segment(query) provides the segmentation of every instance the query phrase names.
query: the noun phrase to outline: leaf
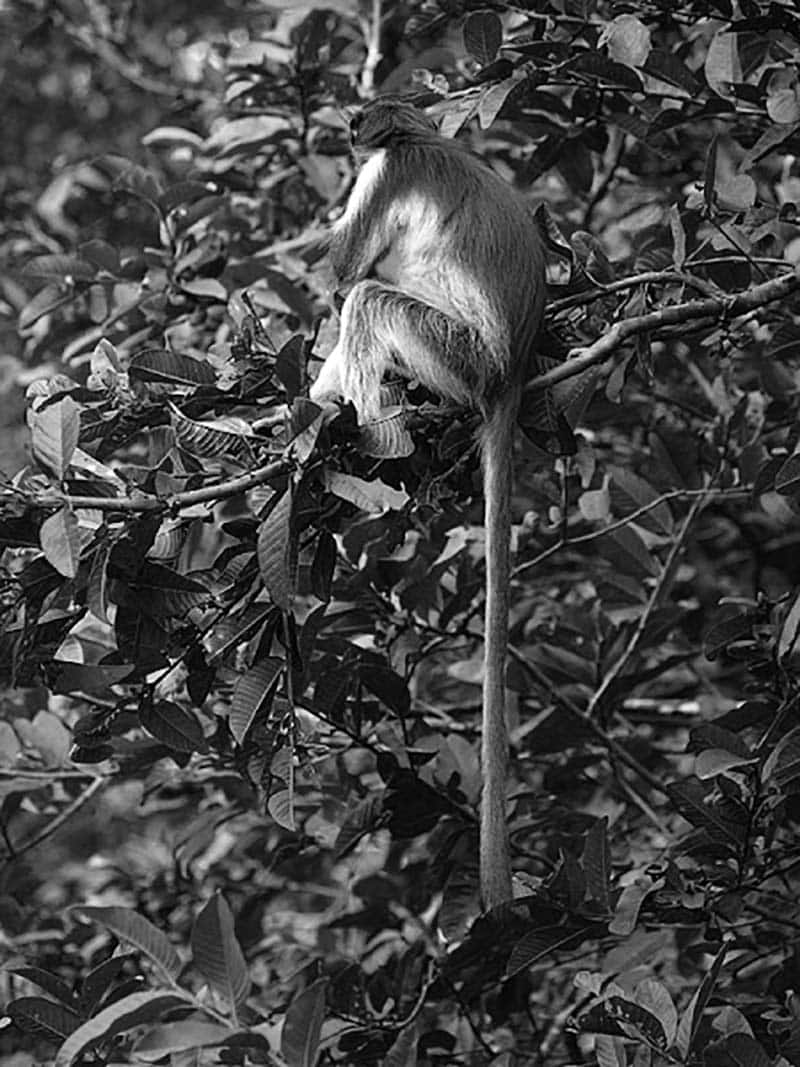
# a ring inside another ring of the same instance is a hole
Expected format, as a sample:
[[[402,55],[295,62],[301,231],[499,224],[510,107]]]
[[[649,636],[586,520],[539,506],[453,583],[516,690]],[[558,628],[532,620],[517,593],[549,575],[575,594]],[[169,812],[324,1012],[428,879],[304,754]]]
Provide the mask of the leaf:
[[[178,573],[173,569],[146,560],[141,566],[136,577],[137,606],[145,614],[157,620],[185,615],[193,609],[203,607],[211,600],[211,593],[200,581]]]
[[[607,817],[604,816],[594,822],[586,836],[581,862],[585,875],[587,888],[591,899],[605,909],[609,908],[609,887],[611,864],[611,859],[607,836]]]
[[[777,654],[779,661],[800,651],[798,643],[800,636],[800,592],[797,593],[791,606],[782,623],[777,644]]]
[[[774,486],[776,491],[781,494],[790,496],[800,493],[800,454],[793,452],[780,467],[775,476]]]
[[[44,520],[40,529],[40,543],[46,559],[58,572],[68,578],[73,578],[77,574],[80,561],[80,534],[78,521],[73,511],[64,506]]]
[[[90,666],[69,661],[53,660],[46,667],[47,683],[55,694],[72,694],[76,693],[97,694],[107,693],[112,686],[119,683],[132,674],[135,669],[134,664],[123,664],[108,666]]]
[[[58,977],[40,968],[34,966],[10,967],[6,968],[8,973],[17,975],[27,981],[35,984],[65,1005],[69,1006],[74,1003],[75,999],[72,989]]]
[[[643,67],[644,72],[683,90],[692,97],[696,96],[700,87],[697,79],[691,70],[675,55],[665,51],[654,49],[650,53]]]
[[[324,1013],[328,979],[322,978],[315,981],[294,997],[286,1013],[282,1029],[280,1050],[289,1067],[314,1067],[318,1059],[320,1034]]]
[[[779,741],[765,762],[762,772],[762,777],[765,782],[774,779],[783,788],[800,777],[800,727],[795,727]]]
[[[631,67],[643,66],[648,57],[652,48],[649,28],[633,14],[623,14],[616,17],[604,27],[598,42],[599,46],[606,45],[610,59]]]
[[[717,172],[714,188],[719,206],[728,210],[743,211],[755,205],[757,194],[756,182],[748,174],[738,174],[724,177]]]
[[[611,517],[611,500],[608,488],[608,479],[605,477],[603,486],[596,490],[588,490],[580,494],[578,501],[578,507],[583,517],[588,521],[595,522],[608,523]]]
[[[753,1036],[743,1033],[737,1033],[727,1037],[721,1046],[715,1046],[715,1051],[724,1052],[735,1067],[772,1067],[773,1061],[759,1042]]]
[[[310,570],[310,580],[311,590],[315,597],[324,603],[329,602],[331,595],[331,587],[337,556],[337,548],[335,539],[331,533],[323,529],[319,534],[315,551]]]
[[[325,471],[325,485],[328,490],[341,498],[351,502],[363,510],[374,515],[382,514],[388,510],[401,510],[409,500],[408,494],[401,490],[393,489],[380,480],[366,481],[355,476],[333,471]]]
[[[79,1000],[80,1013],[84,1017],[91,1015],[97,1006],[109,992],[113,983],[118,977],[120,972],[127,962],[133,958],[133,954],[127,953],[121,953],[107,959],[91,970],[82,983]]]
[[[359,668],[359,677],[369,690],[373,693],[389,708],[402,718],[409,713],[410,706],[410,695],[407,683],[399,674],[387,667],[375,666],[368,664],[362,664]]]
[[[640,1005],[623,997],[617,996],[610,996],[606,1002],[606,1009],[610,1018],[617,1022],[628,1036],[635,1037],[643,1036],[650,1045],[663,1051],[667,1046],[666,1036],[660,1022],[651,1012]]]
[[[628,89],[634,92],[642,92],[642,83],[637,73],[631,68],[606,57],[598,51],[586,50],[578,55],[576,59],[571,61],[566,65],[565,69],[585,74],[595,78],[599,82]]]
[[[141,725],[154,737],[174,751],[191,753],[204,750],[206,745],[202,726],[197,718],[188,710],[171,701],[161,700],[145,703],[139,714]]]
[[[599,1033],[595,1039],[595,1055],[597,1062],[597,1067],[626,1067],[627,1061],[624,1048],[624,1044],[621,1038]]]
[[[482,90],[478,110],[479,129],[485,130],[489,128],[497,117],[509,96],[521,83],[521,78],[517,73],[497,83],[489,85]],[[526,100],[526,106],[530,107],[530,102]]]
[[[196,133],[186,128],[174,126],[161,126],[152,130],[141,138],[142,144],[149,147],[155,145],[181,145],[200,149],[204,140]]]
[[[623,573],[638,578],[654,577],[658,572],[657,565],[641,537],[631,526],[625,526],[603,535],[601,541],[605,557]]]
[[[249,453],[249,445],[255,439],[250,432],[232,432],[229,425],[216,425],[212,423],[196,421],[188,418],[170,403],[170,421],[175,432],[176,442],[190,454],[203,458],[216,458],[226,454],[236,458],[246,458]]]
[[[235,685],[229,718],[229,727],[236,743],[242,745],[248,733],[263,711],[271,706],[276,684],[284,667],[284,661],[276,657],[265,657],[238,679]]]
[[[706,80],[712,91],[723,97],[733,97],[732,86],[742,82],[742,70],[739,58],[737,33],[723,31],[716,34],[709,45],[704,65]]]
[[[235,935],[233,915],[223,896],[218,891],[210,899],[198,915],[193,927],[191,938],[194,963],[217,994],[237,1013],[242,1008],[249,993],[251,984],[248,969],[241,949]]]
[[[498,15],[491,11],[479,11],[469,14],[465,21],[463,31],[464,44],[466,51],[484,67],[495,59],[502,43],[503,31],[502,23]]]
[[[715,134],[711,140],[707,154],[704,170],[704,174],[703,195],[706,207],[709,211],[713,211],[714,205],[714,190],[716,178],[716,166],[719,136]]]
[[[649,1011],[659,1021],[666,1037],[666,1048],[670,1048],[675,1040],[678,1020],[677,1011],[669,992],[663,984],[655,979],[648,978],[640,982],[635,991],[635,1001]]]
[[[179,282],[180,289],[194,296],[214,300],[225,304],[228,298],[228,291],[220,281],[214,278],[196,277],[196,278],[183,280]]]
[[[675,1044],[682,1058],[686,1061],[692,1048],[694,1040],[701,1023],[703,1014],[713,992],[729,946],[723,943],[708,972],[705,976],[682,1016],[676,1034]]]
[[[80,1016],[70,1008],[42,997],[32,996],[18,998],[7,1004],[5,1011],[10,1018],[21,1030],[44,1038],[51,1041],[60,1041],[75,1031],[81,1023]]]
[[[157,1060],[174,1053],[222,1045],[234,1033],[229,1028],[196,1017],[157,1026],[148,1031],[136,1044],[135,1049],[137,1055],[148,1062]]]
[[[86,281],[94,279],[97,270],[92,264],[77,256],[55,254],[34,257],[26,262],[23,268],[23,274],[29,277],[45,279],[52,279],[57,281],[72,280]]]
[[[160,1019],[166,1012],[180,1005],[187,1006],[187,1000],[176,994],[156,990],[134,993],[115,1002],[75,1030],[59,1048],[54,1061],[55,1067],[69,1067],[87,1050],[99,1042],[106,1040],[114,1035]],[[88,909],[93,910],[114,910],[110,909]]]
[[[292,533],[292,490],[290,485],[277,501],[261,524],[258,532],[257,554],[260,571],[267,591],[275,605],[283,611],[289,611],[295,593],[296,573],[296,546]]]
[[[182,964],[178,954],[165,934],[137,912],[123,907],[103,907],[77,906],[74,910],[89,920],[101,924],[111,931],[119,939],[130,944],[150,960],[170,983],[180,975]]]
[[[695,827],[706,830],[715,841],[727,842],[738,847],[746,831],[744,817],[739,821],[727,818],[717,809],[707,802],[710,798],[709,788],[695,777],[667,784],[666,791],[676,810]]]
[[[538,927],[526,934],[515,944],[507,963],[504,978],[510,978],[556,950],[583,939],[589,932],[590,927],[570,928],[560,925]]]
[[[195,359],[190,356],[157,348],[142,350],[130,358],[129,374],[132,381],[137,380],[143,382],[159,383],[182,386],[212,385],[216,379],[216,373],[211,364],[203,360]]]
[[[609,925],[609,932],[619,936],[626,936],[634,930],[637,922],[640,909],[646,897],[651,893],[663,887],[664,879],[655,880],[646,874],[638,877],[634,883],[624,887],[615,907],[614,917]]]
[[[669,216],[670,228],[673,240],[673,264],[678,271],[682,270],[686,259],[686,234],[678,207],[674,204],[670,206]]]
[[[21,332],[25,332],[44,316],[52,311],[74,299],[76,294],[65,290],[64,285],[51,283],[39,290],[23,308],[19,314],[18,325]]]
[[[270,795],[267,806],[268,812],[279,826],[292,832],[297,829],[294,806],[294,793],[291,787],[276,790]]]
[[[779,125],[771,126],[760,136],[756,142],[745,154],[739,164],[739,170],[747,171],[765,155],[781,144],[800,129],[800,122],[785,126]]]
[[[611,474],[610,490],[612,509],[615,515],[623,517],[631,512],[652,504],[658,499],[659,495],[653,487],[643,478],[626,469],[612,466],[609,470]],[[662,501],[637,518],[636,522],[644,528],[657,534],[669,536],[672,532],[674,524],[671,512],[667,503]]]
[[[699,779],[706,780],[735,767],[757,762],[755,758],[750,757],[717,748],[709,748],[700,753],[695,759],[695,773]]]
[[[205,150],[222,155],[246,151],[250,152],[284,134],[287,130],[287,120],[281,116],[264,114],[255,116],[236,119],[225,122],[216,128],[213,134],[205,143]]]
[[[64,478],[71,459],[78,442],[80,430],[80,416],[79,407],[71,397],[65,396],[61,400],[33,413],[32,432],[32,448],[35,458],[60,481]]]
[[[414,1024],[410,1024],[401,1029],[394,1041],[381,1060],[382,1067],[416,1067],[417,1061],[417,1044],[419,1037],[418,1027]]]

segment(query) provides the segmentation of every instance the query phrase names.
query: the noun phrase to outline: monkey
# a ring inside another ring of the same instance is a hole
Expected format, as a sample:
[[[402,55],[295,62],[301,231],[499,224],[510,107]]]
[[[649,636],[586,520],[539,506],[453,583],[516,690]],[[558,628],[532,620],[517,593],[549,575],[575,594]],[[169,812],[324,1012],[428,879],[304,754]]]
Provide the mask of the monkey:
[[[351,121],[350,137],[358,172],[343,213],[332,227],[329,254],[338,285],[348,293],[342,305],[339,338],[310,388],[310,399],[319,402],[341,397],[352,402],[362,424],[379,417],[380,383],[387,369],[416,380],[442,398],[479,413],[485,511],[486,580],[481,755],[483,787],[480,805],[479,879],[482,904],[487,910],[512,899],[511,857],[506,817],[508,742],[505,703],[505,671],[508,635],[513,432],[545,302],[545,260],[539,228],[522,195],[464,146],[439,134],[434,122],[408,102],[377,98],[361,108]]]

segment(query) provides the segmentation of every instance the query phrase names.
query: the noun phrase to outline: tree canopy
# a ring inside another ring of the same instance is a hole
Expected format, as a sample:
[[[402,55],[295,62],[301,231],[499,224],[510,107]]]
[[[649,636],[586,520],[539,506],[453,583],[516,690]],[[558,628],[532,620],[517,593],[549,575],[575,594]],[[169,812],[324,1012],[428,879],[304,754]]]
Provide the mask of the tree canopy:
[[[481,3],[470,0],[334,0],[330,5],[19,0],[4,7],[0,75],[5,92],[0,279],[4,414],[0,506],[0,925],[4,958],[0,1064],[33,1064],[526,1065],[777,1067],[800,1063],[800,803],[800,225],[800,19],[791,0]],[[514,563],[508,675],[511,745],[508,815],[516,901],[482,915],[476,886],[484,540],[475,417],[415,388],[389,388],[382,420],[359,428],[351,406],[321,411],[306,389],[338,332],[325,233],[344,206],[352,178],[345,108],[381,93],[406,94],[528,197],[548,252],[548,308],[514,453]],[[545,399],[571,426],[576,450],[563,455],[539,419]]]

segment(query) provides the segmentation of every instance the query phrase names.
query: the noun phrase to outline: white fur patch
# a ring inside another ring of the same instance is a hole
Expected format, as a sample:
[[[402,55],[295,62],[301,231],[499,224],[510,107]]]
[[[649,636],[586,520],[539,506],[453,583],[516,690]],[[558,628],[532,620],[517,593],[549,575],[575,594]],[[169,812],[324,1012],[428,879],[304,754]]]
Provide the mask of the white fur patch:
[[[349,226],[355,217],[369,199],[380,180],[384,170],[386,161],[386,149],[379,149],[371,155],[361,168],[358,174],[352,190],[344,213],[333,225],[333,230],[338,231]]]

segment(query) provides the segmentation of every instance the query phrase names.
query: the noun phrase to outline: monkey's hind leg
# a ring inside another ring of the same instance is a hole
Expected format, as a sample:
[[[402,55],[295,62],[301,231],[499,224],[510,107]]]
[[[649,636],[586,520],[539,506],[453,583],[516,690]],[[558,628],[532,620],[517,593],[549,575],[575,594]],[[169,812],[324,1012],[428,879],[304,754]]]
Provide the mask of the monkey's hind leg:
[[[468,407],[486,390],[482,341],[476,330],[410,295],[375,281],[364,281],[354,287],[343,304],[339,340],[309,392],[312,400],[340,395],[353,402],[362,423],[376,419],[380,411],[380,385],[384,372],[391,367],[399,369],[408,377],[415,377],[435,393]]]

